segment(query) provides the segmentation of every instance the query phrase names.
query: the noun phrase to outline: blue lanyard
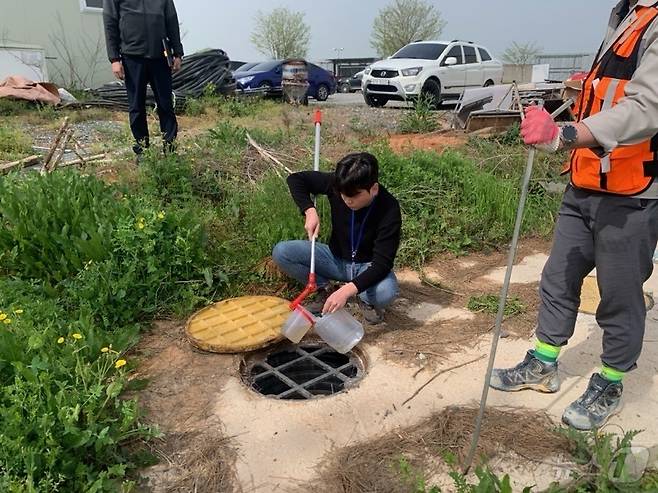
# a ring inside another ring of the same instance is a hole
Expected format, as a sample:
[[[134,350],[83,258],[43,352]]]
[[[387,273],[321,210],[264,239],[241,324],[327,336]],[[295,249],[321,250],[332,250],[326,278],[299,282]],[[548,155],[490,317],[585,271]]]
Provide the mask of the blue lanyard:
[[[354,276],[355,261],[357,252],[363,238],[366,222],[374,204],[374,200],[368,208],[368,209],[360,226],[358,236],[355,243],[354,239],[355,221],[355,211],[352,211],[351,218],[350,240],[351,244],[352,275],[352,279]]]

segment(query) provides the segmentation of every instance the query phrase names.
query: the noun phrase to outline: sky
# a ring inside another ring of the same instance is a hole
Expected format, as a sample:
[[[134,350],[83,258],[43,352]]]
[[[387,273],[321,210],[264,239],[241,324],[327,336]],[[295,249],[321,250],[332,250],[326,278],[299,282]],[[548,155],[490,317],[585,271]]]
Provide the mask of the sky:
[[[232,0],[175,0],[184,36],[183,42],[187,54],[205,48],[223,48],[232,60],[255,61],[267,59],[251,45],[250,36],[254,26],[254,17],[259,10],[266,12],[280,6],[304,13],[311,30],[311,40],[308,58],[314,62],[336,57],[338,52],[342,58],[376,56],[370,45],[370,37],[373,21],[379,11],[393,0]],[[472,41],[487,47],[496,55],[501,55],[513,40],[520,43],[533,42],[542,47],[545,53],[590,53],[596,51],[603,37],[611,9],[618,0],[553,0],[548,2],[537,0],[439,0],[430,1],[441,13],[447,24],[440,39],[460,39]],[[340,53],[335,48],[344,48]]]

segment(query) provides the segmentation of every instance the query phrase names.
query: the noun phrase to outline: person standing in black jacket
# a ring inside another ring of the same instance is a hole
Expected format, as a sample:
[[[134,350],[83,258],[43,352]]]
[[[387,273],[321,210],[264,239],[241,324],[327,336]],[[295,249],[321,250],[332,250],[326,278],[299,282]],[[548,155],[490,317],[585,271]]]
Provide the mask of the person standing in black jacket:
[[[165,152],[172,150],[178,129],[172,98],[172,73],[180,70],[183,53],[177,14],[173,0],[103,0],[103,14],[108,57],[112,65],[112,70],[116,78],[125,81],[128,96],[131,131],[135,140],[133,148],[138,157],[149,144],[149,135],[146,108],[146,88],[149,83],[155,96]],[[170,51],[171,61],[165,54],[165,48]]]
[[[316,243],[316,272],[319,291],[318,300],[306,308],[315,313],[331,313],[343,308],[349,299],[358,294],[366,321],[374,324],[383,321],[383,309],[392,302],[399,292],[398,282],[392,270],[400,242],[401,232],[401,213],[398,201],[379,183],[377,158],[368,153],[354,153],[343,158],[337,165],[335,173],[327,173],[311,171],[295,173],[289,176],[287,181],[293,199],[305,218],[305,229],[310,239],[317,237],[320,227],[320,220],[311,196],[320,194],[327,195],[330,204],[332,229],[329,244]],[[288,275],[303,283],[307,280],[310,269],[311,242],[304,240],[279,242],[273,249],[273,261]],[[346,283],[331,294],[327,288],[331,280]]]

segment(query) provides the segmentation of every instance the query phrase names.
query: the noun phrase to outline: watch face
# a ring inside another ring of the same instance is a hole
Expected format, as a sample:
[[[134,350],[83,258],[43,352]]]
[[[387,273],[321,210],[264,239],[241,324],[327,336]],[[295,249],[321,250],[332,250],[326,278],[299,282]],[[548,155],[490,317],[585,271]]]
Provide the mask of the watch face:
[[[571,125],[566,125],[568,126],[563,127],[562,134],[564,140],[568,142],[575,142],[577,138],[577,131],[575,127]]]

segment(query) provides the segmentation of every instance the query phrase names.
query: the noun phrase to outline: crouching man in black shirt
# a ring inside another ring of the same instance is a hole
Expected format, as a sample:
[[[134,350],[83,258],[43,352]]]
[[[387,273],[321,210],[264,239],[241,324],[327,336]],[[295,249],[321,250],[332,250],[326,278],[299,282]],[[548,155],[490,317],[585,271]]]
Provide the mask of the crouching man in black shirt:
[[[325,194],[330,201],[332,229],[329,244],[316,243],[316,270],[319,293],[316,301],[306,308],[315,313],[331,313],[343,308],[351,297],[358,295],[366,321],[373,324],[383,322],[383,309],[391,303],[399,292],[397,279],[392,270],[400,241],[401,229],[401,215],[398,201],[378,182],[378,161],[373,155],[366,153],[356,153],[345,156],[338,164],[334,173],[309,171],[296,173],[289,176],[288,183],[292,197],[305,218],[305,229],[310,239],[319,234],[320,220],[311,195]],[[311,242],[302,240],[280,242],[273,250],[273,259],[280,269],[302,283],[306,283],[310,270]],[[331,280],[346,283],[331,294],[327,288]]]

